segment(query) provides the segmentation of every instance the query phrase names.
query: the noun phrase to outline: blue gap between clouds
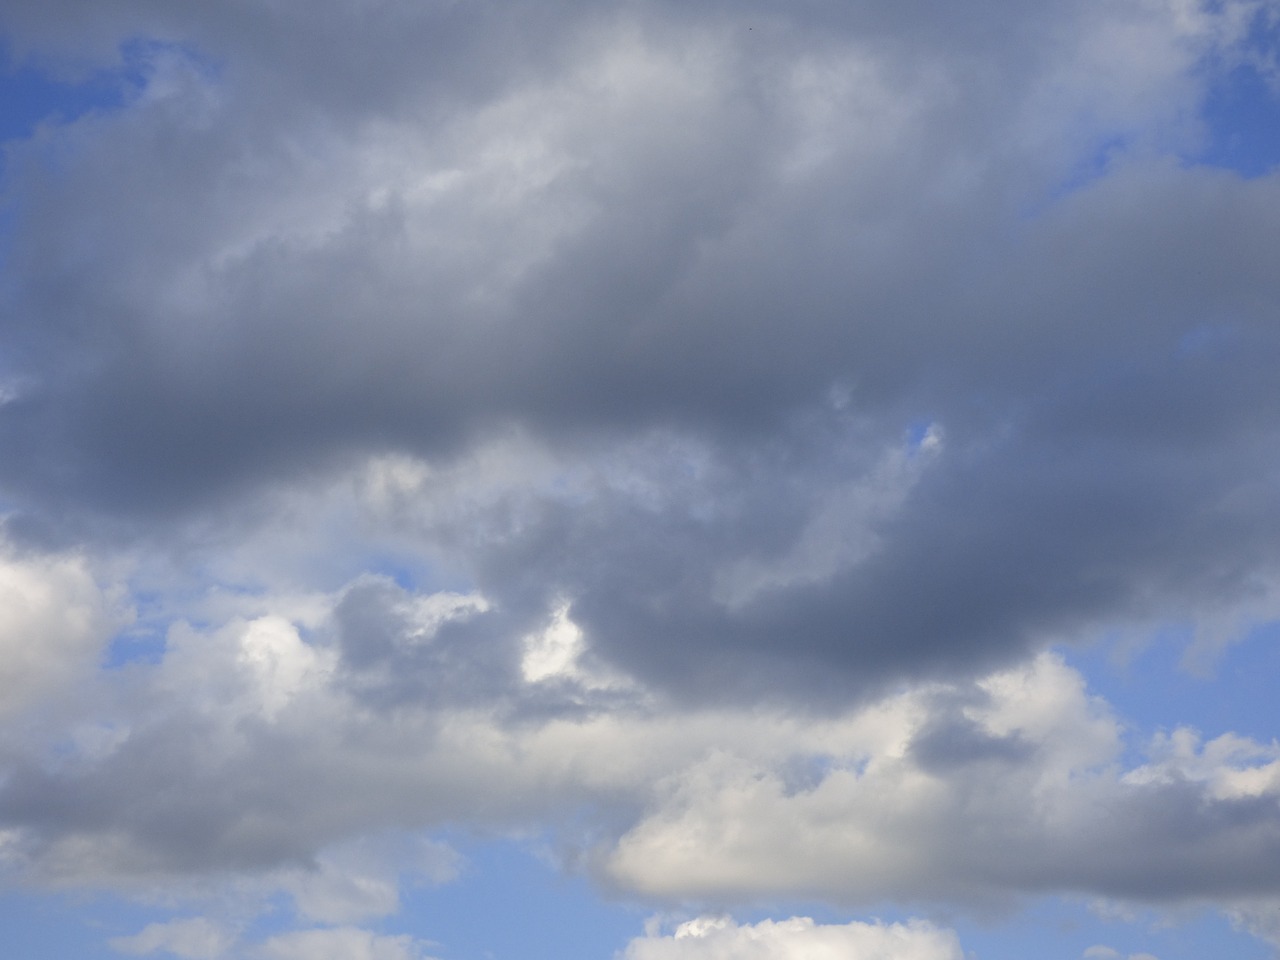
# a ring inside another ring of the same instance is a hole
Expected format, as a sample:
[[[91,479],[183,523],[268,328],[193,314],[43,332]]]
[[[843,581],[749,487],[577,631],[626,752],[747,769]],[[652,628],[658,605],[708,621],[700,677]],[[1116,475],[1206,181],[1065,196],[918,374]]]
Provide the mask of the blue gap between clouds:
[[[465,862],[457,879],[438,887],[402,887],[403,911],[386,924],[389,933],[408,933],[436,944],[429,952],[442,960],[562,960],[572,958],[607,960],[643,931],[644,919],[655,911],[604,899],[584,875],[566,874],[535,853],[536,843],[507,839],[481,839],[450,831],[438,835],[463,855]]]
[[[1271,84],[1251,59],[1264,64],[1280,65],[1280,19],[1270,20],[1264,11],[1256,15],[1242,51],[1245,61],[1233,67],[1212,84],[1201,112],[1207,129],[1208,145],[1198,155],[1186,158],[1188,162],[1229,169],[1246,178],[1262,176],[1280,166],[1280,85]]]
[[[62,79],[32,63],[14,64],[8,45],[0,42],[0,142],[29,138],[43,122],[67,123],[91,112],[119,109],[124,105],[131,90],[136,88],[141,79],[137,71],[129,68],[100,69],[78,80]]]
[[[1229,170],[1247,179],[1263,176],[1280,167],[1280,73],[1272,84],[1255,63],[1276,64],[1280,70],[1280,17],[1271,23],[1263,12],[1257,15],[1242,48],[1243,61],[1210,80],[1201,111],[1206,141],[1200,150],[1179,157],[1186,166],[1205,166]],[[1082,159],[1070,174],[1043,199],[1024,211],[1024,219],[1034,220],[1059,201],[1083,189],[1105,176],[1113,163],[1130,147],[1130,137],[1122,133],[1102,140],[1091,155]],[[1212,60],[1202,66],[1207,74],[1224,65]]]
[[[1194,161],[1201,164],[1233,170],[1245,178],[1253,178],[1267,174],[1280,165],[1280,98],[1268,86],[1264,78],[1252,66],[1241,66],[1232,71],[1228,79],[1213,88],[1205,105],[1204,116],[1209,133],[1209,145]]]
[[[64,893],[6,890],[0,893],[0,929],[3,933],[3,945],[0,950],[6,960],[49,960],[53,958],[75,958],[79,960],[120,960],[121,954],[108,947],[108,940],[133,935],[157,919],[168,919],[168,915],[158,916],[155,909],[108,894]]]
[[[1130,657],[1120,656],[1114,644],[1104,641],[1088,646],[1060,648],[1068,663],[1085,675],[1089,692],[1107,700],[1131,729],[1128,762],[1144,760],[1143,745],[1153,733],[1185,726],[1198,730],[1206,741],[1231,732],[1267,744],[1276,738],[1275,678],[1280,675],[1280,623],[1260,624],[1220,652],[1206,676],[1195,675],[1181,665],[1190,640],[1191,628],[1172,628],[1153,634],[1150,641]]]

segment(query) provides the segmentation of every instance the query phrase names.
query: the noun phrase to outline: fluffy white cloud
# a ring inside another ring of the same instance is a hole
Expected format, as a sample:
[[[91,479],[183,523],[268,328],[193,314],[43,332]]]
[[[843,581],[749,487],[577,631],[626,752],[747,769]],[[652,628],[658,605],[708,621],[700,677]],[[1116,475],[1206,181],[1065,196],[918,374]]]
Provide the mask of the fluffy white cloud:
[[[332,656],[303,642],[295,625],[274,614],[248,620],[236,619],[211,634],[198,631],[185,622],[175,623],[168,631],[164,669],[155,679],[162,690],[185,701],[191,711],[229,720],[253,715],[271,721],[297,696],[324,685],[326,674],[332,671]]]
[[[755,924],[739,925],[727,918],[704,917],[680,924],[670,936],[653,934],[631,941],[624,953],[625,960],[962,960],[963,954],[955,934],[923,922],[905,924],[853,923],[842,925],[817,923],[803,916],[781,921],[766,920]]]
[[[125,624],[125,613],[118,599],[100,588],[83,557],[72,555],[55,555],[14,552],[0,539],[0,717],[9,717],[31,705],[57,701],[72,682],[92,675],[112,631]]]
[[[836,752],[812,759],[820,768],[797,779],[782,765],[721,749],[667,777],[647,815],[620,839],[608,862],[609,875],[624,886],[667,897],[748,898],[788,894],[870,904],[883,896],[972,900],[1013,895],[1017,890],[1089,890],[1118,897],[1173,899],[1216,895],[1201,882],[1240,867],[1251,849],[1260,855],[1247,873],[1270,890],[1280,879],[1262,860],[1280,849],[1280,789],[1272,776],[1277,749],[1227,736],[1200,746],[1186,730],[1173,735],[1184,751],[1168,762],[1124,771],[1119,765],[1121,730],[1105,704],[1087,696],[1079,675],[1048,654],[1030,665],[984,678],[971,689],[940,687],[906,696],[895,737],[877,752]],[[1163,753],[1165,740],[1158,736],[1152,749]]]

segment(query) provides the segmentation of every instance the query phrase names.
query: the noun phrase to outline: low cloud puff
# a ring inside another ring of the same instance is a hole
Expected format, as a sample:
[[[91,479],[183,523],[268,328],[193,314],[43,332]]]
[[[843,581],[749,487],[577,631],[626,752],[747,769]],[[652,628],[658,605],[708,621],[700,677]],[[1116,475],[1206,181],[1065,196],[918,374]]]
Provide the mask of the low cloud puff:
[[[706,917],[681,923],[670,936],[651,935],[632,941],[621,956],[628,960],[798,960],[961,960],[963,955],[954,933],[919,922],[908,924],[817,924],[809,918],[800,917],[781,921],[765,921],[752,925],[739,925],[727,919]]]

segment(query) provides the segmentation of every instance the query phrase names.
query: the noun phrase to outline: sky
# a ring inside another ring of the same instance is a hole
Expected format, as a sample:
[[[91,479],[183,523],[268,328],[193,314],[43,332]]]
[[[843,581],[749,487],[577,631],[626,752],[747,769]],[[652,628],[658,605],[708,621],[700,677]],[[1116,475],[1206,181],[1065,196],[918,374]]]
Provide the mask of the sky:
[[[116,960],[1266,960],[1280,955],[1280,302],[1280,4],[1275,0],[894,0],[310,0],[7,0],[0,15],[0,925],[6,958]]]

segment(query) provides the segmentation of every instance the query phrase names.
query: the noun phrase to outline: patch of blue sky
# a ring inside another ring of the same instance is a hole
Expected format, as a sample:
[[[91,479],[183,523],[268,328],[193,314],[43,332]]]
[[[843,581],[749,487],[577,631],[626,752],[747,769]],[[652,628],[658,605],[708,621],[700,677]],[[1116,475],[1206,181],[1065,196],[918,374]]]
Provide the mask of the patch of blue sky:
[[[217,625],[213,622],[204,622],[191,614],[198,596],[195,590],[173,591],[139,588],[135,585],[129,592],[130,621],[109,639],[100,665],[105,669],[112,670],[140,663],[158,665],[164,657],[168,629],[175,621],[175,610],[183,609],[183,619],[198,629],[208,629]]]
[[[930,429],[933,425],[933,419],[929,417],[920,417],[909,422],[906,429],[907,445],[912,448],[918,448],[926,438]]]
[[[0,927],[3,943],[0,952],[6,960],[49,960],[53,958],[75,958],[79,960],[120,960],[121,955],[108,946],[111,939],[135,934],[149,923],[169,918],[165,915],[158,917],[154,908],[106,894],[57,893],[22,890],[4,890],[0,895]]]
[[[126,103],[136,80],[118,68],[96,70],[88,74],[66,76],[34,61],[16,62],[7,44],[0,43],[0,102],[6,105],[0,111],[0,143],[29,138],[44,123],[69,123],[86,114],[119,109]]]
[[[1248,178],[1266,175],[1280,165],[1280,17],[1268,16],[1265,8],[1253,21],[1250,33],[1237,53],[1238,59],[1217,75],[1211,84],[1202,111],[1206,137],[1203,148],[1186,159],[1190,162],[1228,169]]]
[[[1104,139],[1089,153],[1076,162],[1066,177],[1051,190],[1048,199],[1048,204],[1071,195],[1106,176],[1109,171],[1120,161],[1131,146],[1133,138],[1126,134],[1117,134]]]
[[[0,146],[32,138],[43,125],[66,125],[90,115],[109,114],[126,108],[142,96],[162,63],[176,58],[192,69],[207,83],[217,83],[222,75],[221,66],[190,45],[142,37],[134,38],[121,44],[115,62],[90,67],[74,64],[63,64],[47,58],[31,57],[20,60],[14,57],[10,43],[0,36],[0,125]]]
[[[1139,739],[1158,731],[1170,731],[1178,727],[1192,727],[1208,739],[1230,732],[1268,744],[1278,735],[1274,693],[1275,678],[1280,675],[1280,622],[1257,625],[1238,641],[1228,644],[1199,669],[1187,664],[1193,636],[1190,628],[1171,628],[1135,648],[1128,639],[1099,642],[1085,647],[1069,647],[1061,650],[1068,662],[1086,676],[1090,691],[1111,703]],[[1192,664],[1201,664],[1200,659],[1192,656]]]
[[[444,590],[465,592],[472,588],[468,584],[447,582],[434,571],[432,566],[419,554],[407,550],[399,552],[380,552],[367,555],[360,559],[361,572],[389,578],[405,591],[434,592]]]
[[[510,839],[487,839],[457,835],[446,838],[466,859],[458,879],[439,887],[409,887],[402,891],[403,912],[388,925],[391,933],[407,933],[438,944],[430,952],[441,960],[562,960],[576,958],[607,960],[643,931],[644,920],[655,910],[605,899],[587,877],[562,871],[539,853],[538,844]]]
[[[1202,133],[1194,148],[1178,152],[1178,159],[1187,166],[1206,166],[1228,170],[1248,179],[1263,176],[1280,167],[1280,17],[1274,20],[1260,13],[1254,19],[1250,33],[1228,64],[1218,57],[1204,64],[1207,92],[1198,109]],[[1066,176],[1024,211],[1024,219],[1035,220],[1060,201],[1104,178],[1130,153],[1136,142],[1132,133],[1120,131],[1102,139],[1072,167]]]
[[[131,665],[140,664],[158,665],[163,661],[167,646],[163,633],[154,631],[140,632],[119,633],[111,639],[107,646],[101,665],[105,670],[117,670]]]
[[[8,39],[0,34],[0,264],[8,256],[8,241],[17,212],[15,204],[18,200],[6,186],[10,147],[34,138],[43,126],[65,126],[89,116],[106,115],[125,109],[142,95],[162,56],[177,56],[196,69],[206,82],[216,82],[220,74],[219,66],[189,46],[147,38],[134,38],[120,45],[117,61],[88,68],[83,65],[61,64],[46,58],[33,57],[17,60]],[[44,162],[54,162],[56,153],[44,155]],[[0,364],[0,377],[6,372]]]

